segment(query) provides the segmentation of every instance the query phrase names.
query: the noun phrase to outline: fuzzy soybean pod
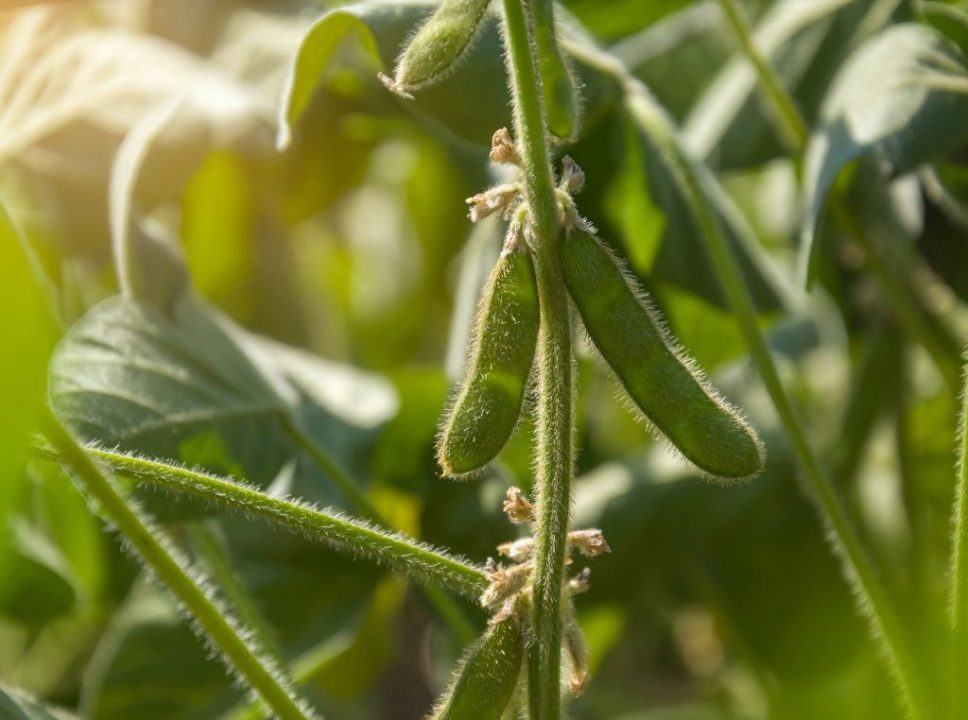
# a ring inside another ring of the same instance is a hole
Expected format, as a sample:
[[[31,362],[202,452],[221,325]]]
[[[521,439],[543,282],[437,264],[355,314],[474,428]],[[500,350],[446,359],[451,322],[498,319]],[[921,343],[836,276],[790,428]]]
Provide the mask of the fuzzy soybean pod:
[[[430,18],[420,27],[398,59],[393,81],[388,83],[394,90],[408,94],[441,80],[453,70],[470,47],[491,0],[443,0]]]
[[[564,139],[571,139],[577,134],[579,117],[578,96],[573,78],[561,55],[556,37],[554,17],[554,0],[531,0],[530,6],[534,23],[534,39],[548,130],[557,137]]]
[[[501,720],[516,688],[523,659],[524,643],[518,620],[513,616],[489,626],[482,636],[471,648],[465,656],[461,666],[446,694],[430,718],[434,720]]]
[[[722,479],[745,479],[757,475],[763,468],[763,448],[755,432],[738,411],[726,403],[708,384],[694,364],[672,340],[646,295],[634,287],[616,258],[595,236],[574,229],[567,235],[562,248],[562,263],[565,282],[591,339],[614,371],[630,397],[646,417],[689,460],[710,476]]]
[[[460,477],[481,469],[497,456],[508,440],[520,415],[537,341],[539,314],[533,266],[529,253],[523,249],[504,252],[491,272],[479,303],[474,340],[463,384],[445,416],[438,442],[438,462],[447,476]]]

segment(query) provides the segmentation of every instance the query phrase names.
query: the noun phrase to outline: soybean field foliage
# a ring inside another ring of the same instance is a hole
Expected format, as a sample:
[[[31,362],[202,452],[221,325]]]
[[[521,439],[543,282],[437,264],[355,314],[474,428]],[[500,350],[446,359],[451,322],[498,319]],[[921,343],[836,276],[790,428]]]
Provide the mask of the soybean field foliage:
[[[0,576],[0,720],[310,720],[967,720],[968,707],[968,480],[964,346],[968,331],[968,1],[955,0],[15,0],[0,3]]]

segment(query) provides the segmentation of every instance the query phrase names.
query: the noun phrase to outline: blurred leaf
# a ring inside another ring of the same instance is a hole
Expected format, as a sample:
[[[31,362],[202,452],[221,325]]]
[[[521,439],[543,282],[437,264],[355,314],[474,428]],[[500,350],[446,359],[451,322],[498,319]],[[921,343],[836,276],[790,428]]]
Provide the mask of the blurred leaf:
[[[42,550],[35,548],[25,554],[23,546],[19,549],[5,550],[3,582],[0,586],[0,613],[36,629],[71,610],[76,599],[75,590],[63,567],[54,561],[53,566]],[[51,550],[50,544],[44,540],[43,550]],[[22,542],[27,538],[21,537],[18,542]]]
[[[324,15],[308,32],[293,63],[284,98],[280,123],[279,144],[285,148],[298,132],[297,126],[318,91],[336,77],[348,54],[354,61],[349,63],[370,77],[369,84],[375,86],[376,73],[392,68],[405,42],[436,5],[428,0],[372,0],[343,6]],[[414,100],[404,100],[385,91],[381,96],[383,106],[400,107],[466,141],[488,147],[494,130],[511,125],[502,45],[495,16],[492,12],[486,18],[472,48],[458,69],[433,86],[417,92]],[[577,69],[583,90],[586,124],[593,123],[609,100],[611,84],[598,73],[579,63]],[[347,42],[355,52],[347,52]]]
[[[756,165],[775,155],[779,148],[773,129],[774,124],[757,97],[758,82],[755,72],[742,54],[736,56],[720,70],[715,80],[693,106],[683,128],[683,143],[700,158],[710,158],[718,167],[734,167],[738,165]],[[807,72],[823,62],[835,67],[837,55],[827,47],[822,55],[818,53],[830,28],[832,16],[851,4],[850,0],[783,0],[772,6],[753,34],[753,40],[756,46],[777,70],[786,87],[794,91]],[[721,27],[720,32],[729,30]]]
[[[251,275],[255,261],[252,236],[255,229],[256,190],[239,154],[227,150],[212,153],[197,170],[188,183],[183,196],[180,235],[195,288],[201,295],[229,313],[233,317],[244,321],[250,319],[255,301],[254,289],[251,285]]]
[[[733,48],[728,33],[723,32],[721,10],[714,1],[691,3],[631,36],[624,38],[610,47],[609,51],[614,54],[661,99],[662,103],[677,120],[682,119],[704,89],[728,60]]]
[[[183,295],[173,307],[171,319],[137,302],[116,297],[97,306],[69,331],[51,359],[50,398],[55,412],[83,438],[161,457],[178,458],[179,444],[188,436],[211,429],[221,433],[253,482],[265,482],[274,475],[282,459],[279,446],[282,441],[276,419],[286,410],[280,395],[225,330],[226,321],[190,295]]]
[[[159,40],[114,29],[77,29],[48,7],[17,14],[6,30],[7,62],[13,63],[5,77],[16,86],[2,88],[11,99],[0,114],[0,160],[7,160],[44,140],[59,129],[83,121],[122,135],[150,110],[166,100],[185,97],[190,108],[209,123],[220,138],[240,137],[255,125],[267,122],[272,110],[262,99],[225,77],[218,75],[184,50]],[[178,127],[183,141],[187,132],[198,133],[198,127]]]
[[[15,690],[0,686],[0,715],[7,720],[71,720],[74,716],[62,710],[46,706]]]
[[[816,227],[828,192],[841,169],[852,160],[866,153],[872,153],[891,175],[901,175],[940,154],[961,147],[968,139],[968,93],[956,94],[939,83],[950,81],[968,82],[968,73],[959,52],[938,31],[912,24],[902,24],[891,27],[860,47],[843,66],[825,104],[822,116],[824,126],[811,137],[805,159],[804,183],[808,210],[801,234],[800,267],[805,279],[813,272]]]
[[[93,662],[89,665],[85,677],[80,711],[83,717],[95,720],[119,720],[135,717],[151,720],[178,717],[187,720],[204,720],[217,716],[219,695],[230,685],[223,668],[208,657],[205,648],[186,625],[167,596],[147,585],[138,585],[112,621],[102,638]],[[222,704],[224,710],[232,700],[226,699]]]
[[[128,190],[143,210],[177,197],[190,174],[211,147],[234,147],[252,156],[266,157],[271,150],[272,101],[175,45],[115,27],[97,27],[94,14],[82,12],[79,5],[67,3],[31,9],[12,15],[2,34],[0,58],[5,68],[0,94],[8,100],[0,111],[0,159],[12,172],[13,182],[43,213],[69,255],[92,246],[102,248],[107,219],[104,198],[113,156],[120,142],[137,123],[164,104],[179,100],[178,110],[158,133],[151,152],[144,152],[144,168],[137,186]]]
[[[916,4],[927,23],[938,30],[958,46],[963,54],[968,54],[968,3],[947,3],[934,0],[923,0]]]
[[[0,306],[3,310],[5,339],[13,350],[0,354],[0,510],[0,612],[39,624],[67,610],[74,601],[73,588],[60,572],[23,553],[16,541],[13,514],[21,510],[28,513],[29,483],[23,468],[30,434],[36,430],[42,408],[45,366],[55,338],[55,324],[50,304],[56,301],[50,288],[41,285],[45,280],[26,237],[0,203]]]
[[[354,4],[327,13],[308,32],[294,62],[284,100],[279,140],[281,145],[286,145],[294,132],[294,127],[308,106],[321,81],[334,70],[331,65],[346,40],[354,37],[368,56],[370,73],[392,68],[404,41],[433,8],[433,3],[422,0],[407,2],[378,1]],[[457,71],[436,85],[418,93],[414,101],[397,100],[419,114],[431,118],[464,138],[483,145],[488,144],[494,129],[510,125],[506,96],[505,72],[500,42],[493,17],[488,17],[468,58]],[[469,91],[473,93],[473,103],[455,100]]]
[[[664,281],[678,285],[721,307],[728,307],[708,255],[698,219],[698,202],[709,203],[735,254],[757,308],[762,312],[778,309],[788,301],[788,292],[745,217],[740,213],[707,166],[690,155],[668,115],[642,85],[636,85],[626,96],[625,109],[645,139],[647,173],[655,204],[663,209],[667,223],[662,245],[655,262],[654,275]]]
[[[245,697],[232,683],[218,663],[213,660],[165,593],[143,582],[137,585],[103,636],[85,676],[81,711],[90,720],[126,720],[133,717],[145,720],[210,720],[237,704]],[[273,537],[248,524],[239,524],[232,540],[232,558],[240,579],[277,633],[287,658],[294,658],[328,638],[346,632],[356,635],[361,612],[360,597],[373,582],[374,573],[368,568],[360,570],[342,561],[331,564],[325,549],[297,541],[274,545],[265,541]],[[244,532],[257,536],[252,543],[242,541]],[[308,603],[315,612],[303,612]]]
[[[666,216],[656,203],[650,191],[650,180],[645,157],[646,150],[644,141],[628,118],[623,117],[624,142],[620,168],[611,186],[604,193],[605,211],[614,225],[620,229],[623,240],[623,249],[634,271],[640,275],[648,275],[653,271],[666,229]]]
[[[622,37],[658,21],[666,15],[675,12],[688,4],[688,0],[667,0],[663,2],[643,4],[637,0],[614,0],[606,5],[596,0],[567,0],[563,3],[590,31],[601,37]]]

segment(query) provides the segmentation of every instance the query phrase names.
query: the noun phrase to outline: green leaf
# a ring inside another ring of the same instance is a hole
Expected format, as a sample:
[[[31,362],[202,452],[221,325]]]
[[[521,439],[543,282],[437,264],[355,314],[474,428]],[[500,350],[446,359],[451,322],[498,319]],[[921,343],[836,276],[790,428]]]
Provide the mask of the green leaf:
[[[326,447],[339,447],[349,454],[361,451],[375,428],[396,411],[395,395],[384,382],[368,374],[316,359],[312,356],[248,334],[192,294],[183,294],[174,304],[169,315],[127,298],[112,298],[95,307],[68,331],[51,359],[49,399],[57,415],[85,440],[119,446],[123,449],[192,463],[209,459],[197,449],[217,447],[198,438],[218,435],[225,450],[208,467],[219,472],[238,465],[248,480],[262,486],[274,479],[285,461],[297,453],[286,427],[296,424]]]
[[[378,88],[376,109],[383,113],[400,108],[435,127],[443,129],[463,140],[488,147],[494,130],[511,125],[507,94],[507,79],[497,21],[494,12],[486,15],[474,43],[457,69],[439,82],[420,91],[413,100],[400,99],[381,87],[376,78],[380,71],[388,74],[404,44],[437,5],[429,0],[373,0],[348,5],[324,14],[308,32],[293,62],[282,104],[278,142],[284,148],[302,133],[316,132],[313,127],[301,121],[313,106],[314,99],[329,87],[346,82],[342,70],[349,68],[365,75],[373,88]],[[590,124],[614,98],[613,83],[578,61],[575,70],[583,90],[585,124]]]
[[[764,112],[757,96],[758,77],[743,55],[737,55],[725,65],[694,104],[683,126],[684,143],[700,158],[709,158],[719,167],[729,167],[755,165],[772,158],[780,149],[771,120]],[[756,29],[753,39],[757,47],[778,71],[786,86],[793,91],[823,64],[831,72],[839,53],[825,41],[833,34],[832,22],[849,7],[855,15],[859,4],[844,0],[784,0],[773,5]]]
[[[377,72],[391,69],[403,43],[430,13],[436,4],[422,0],[401,2],[385,0],[349,5],[327,13],[308,32],[295,58],[283,102],[280,126],[279,145],[288,145],[300,119],[309,107],[315,94],[328,80],[341,59],[347,41],[354,40],[356,49],[367,57],[363,64],[375,84]],[[494,16],[487,16],[475,45],[468,53],[467,60],[450,76],[419,93],[414,101],[396,100],[405,108],[446,127],[461,137],[483,145],[488,144],[494,129],[511,124],[506,98],[507,88],[500,40]],[[473,102],[464,102],[458,98],[470,99],[469,93],[473,94]]]
[[[112,298],[97,306],[69,330],[55,352],[50,366],[50,399],[55,412],[83,438],[163,457],[179,458],[179,445],[189,436],[212,429],[223,436],[251,479],[264,482],[273,476],[282,460],[277,419],[287,407],[277,390],[242,351],[226,330],[227,321],[191,295],[184,295],[173,305],[171,318],[132,300]]]
[[[923,15],[925,22],[938,30],[951,40],[956,43],[963,53],[968,53],[968,3],[947,3],[934,0],[923,0],[916,4]]]
[[[13,689],[0,686],[0,715],[6,720],[72,720],[74,716],[62,710],[43,705],[22,692]]]
[[[788,301],[788,292],[748,222],[705,164],[693,158],[683,143],[670,118],[643,86],[635,85],[625,98],[626,111],[641,133],[647,149],[645,161],[649,189],[656,205],[663,209],[667,224],[661,247],[656,257],[653,272],[664,281],[686,288],[720,307],[728,306],[705,248],[698,216],[696,193],[706,196],[737,258],[757,308],[764,312],[779,309]]]
[[[805,158],[804,181],[807,211],[801,234],[800,267],[804,280],[809,281],[814,273],[817,224],[827,195],[841,169],[860,156],[870,154],[892,175],[901,175],[938,156],[959,148],[968,140],[968,94],[951,92],[942,85],[950,81],[968,82],[968,71],[958,50],[935,30],[915,24],[901,24],[889,28],[860,47],[841,69],[822,112],[822,126],[810,139]]]

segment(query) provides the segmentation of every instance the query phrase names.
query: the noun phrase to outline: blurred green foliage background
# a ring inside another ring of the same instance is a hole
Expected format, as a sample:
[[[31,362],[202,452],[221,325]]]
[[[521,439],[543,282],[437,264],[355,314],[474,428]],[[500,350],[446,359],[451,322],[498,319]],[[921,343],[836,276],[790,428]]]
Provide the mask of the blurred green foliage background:
[[[438,418],[462,366],[477,291],[500,248],[500,222],[469,225],[464,200],[498,178],[486,158],[491,131],[509,121],[500,47],[494,27],[486,29],[466,67],[410,104],[394,98],[376,80],[427,5],[371,2],[329,30],[333,49],[284,150],[276,150],[281,100],[293,56],[326,4],[295,0],[117,0],[49,3],[0,11],[0,199],[10,216],[0,218],[0,307],[5,347],[0,362],[0,682],[96,720],[203,720],[222,716],[243,697],[164,595],[122,550],[60,469],[28,452],[45,394],[48,359],[59,336],[117,288],[111,257],[109,197],[117,160],[144,117],[180,96],[127,185],[138,241],[160,253],[143,280],[160,293],[179,281],[179,247],[196,292],[248,331],[303,350],[303,354],[247,336],[296,378],[302,417],[399,529],[480,562],[516,532],[499,511],[505,488],[530,485],[533,429],[524,422],[495,468],[473,483],[439,479],[432,451]],[[613,551],[594,562],[591,590],[577,602],[591,650],[592,682],[570,711],[575,719],[708,720],[723,718],[899,718],[889,683],[799,480],[790,449],[720,293],[689,213],[609,80],[578,62],[585,102],[582,136],[568,150],[588,176],[580,207],[641,279],[681,342],[731,399],[746,408],[769,448],[768,472],[747,486],[706,484],[633,420],[599,358],[581,349],[579,459],[574,525],[602,527]],[[682,127],[684,144],[715,172],[756,242],[739,246],[776,361],[894,599],[923,664],[941,650],[952,500],[959,352],[968,324],[968,228],[956,211],[968,202],[968,156],[961,136],[931,150],[929,169],[881,177],[861,159],[840,175],[834,187],[852,222],[819,221],[817,282],[807,294],[794,273],[810,196],[801,163],[784,147],[715,1],[569,0],[567,11],[635,73]],[[280,658],[313,667],[308,694],[328,718],[422,718],[484,613],[466,603],[447,619],[406,581],[294,538],[169,497],[142,494],[147,507],[213,577],[234,576],[265,625]],[[812,129],[821,127],[841,68],[863,42],[902,22],[935,28],[964,52],[968,28],[943,8],[968,12],[967,4],[868,0],[758,0],[743,5]],[[124,439],[124,426],[92,421],[90,437],[169,457],[350,511],[326,475],[282,440],[272,418],[248,417]],[[871,245],[896,285],[893,297],[869,260]],[[963,104],[944,109],[957,132],[968,126]],[[897,292],[913,310],[920,335],[898,314]]]

